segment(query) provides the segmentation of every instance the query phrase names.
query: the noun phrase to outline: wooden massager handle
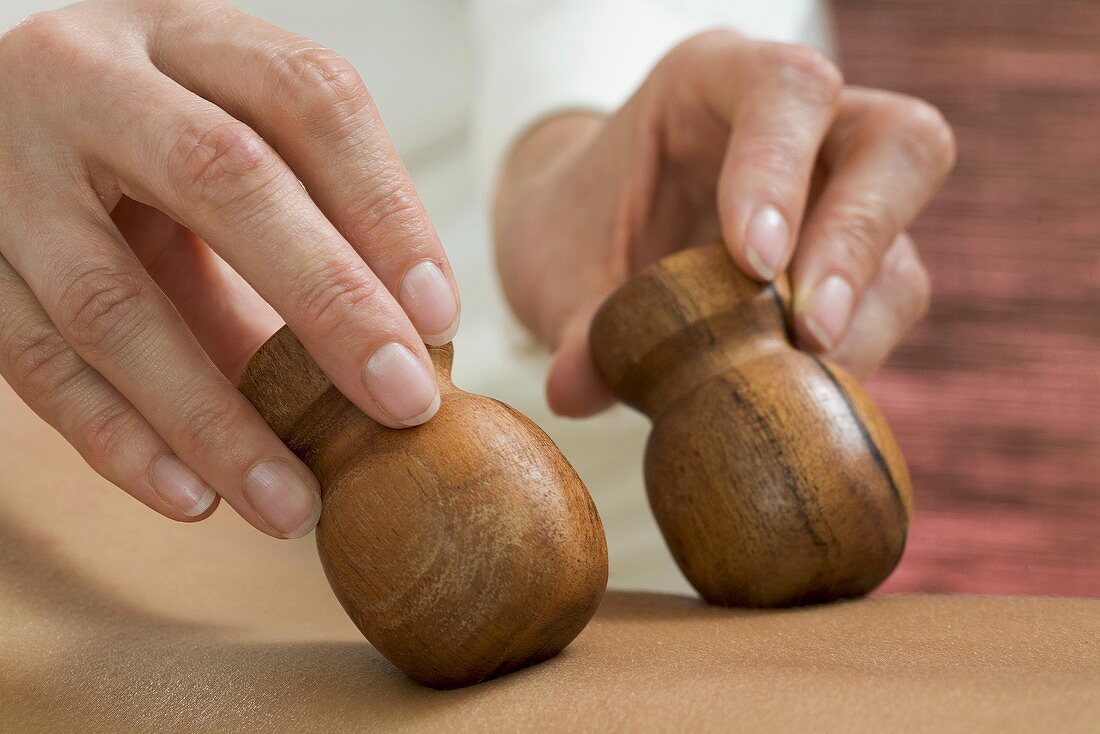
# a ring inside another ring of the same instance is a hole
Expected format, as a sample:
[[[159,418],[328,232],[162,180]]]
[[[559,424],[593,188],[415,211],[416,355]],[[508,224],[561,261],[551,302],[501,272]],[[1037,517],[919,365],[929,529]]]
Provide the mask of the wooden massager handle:
[[[774,285],[755,282],[740,273],[721,243],[677,252],[640,272],[609,297],[595,316],[590,335],[593,358],[602,377],[620,399],[646,413],[654,423],[645,458],[646,490],[665,539],[684,573],[704,597],[712,603],[749,606],[786,606],[867,594],[886,578],[902,557],[911,511],[909,476],[901,453],[886,421],[853,377],[827,360],[793,348],[786,328],[788,288],[784,279]]]
[[[579,633],[596,609],[607,581],[607,551],[601,522],[583,482],[550,439],[526,417],[502,403],[457,389],[450,383],[451,345],[430,349],[441,388],[441,407],[431,422],[399,431],[375,423],[337,391],[286,327],[266,343],[249,363],[239,386],[279,436],[313,470],[321,483],[324,505],[317,532],[318,551],[331,586],[351,618],[380,652],[415,680],[441,689],[468,685],[554,656]]]

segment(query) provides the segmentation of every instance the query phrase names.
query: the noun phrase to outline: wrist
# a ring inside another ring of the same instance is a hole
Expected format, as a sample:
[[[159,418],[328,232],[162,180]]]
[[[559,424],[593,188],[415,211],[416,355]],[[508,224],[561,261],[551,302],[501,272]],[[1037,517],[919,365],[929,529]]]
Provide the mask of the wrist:
[[[526,131],[513,145],[502,169],[493,200],[493,220],[496,264],[504,293],[515,316],[544,343],[554,346],[560,317],[555,299],[545,297],[544,289],[553,278],[554,266],[569,258],[563,251],[573,238],[569,229],[580,225],[583,215],[568,202],[577,162],[605,126],[605,118],[595,113],[566,112],[543,119]]]
[[[500,234],[510,231],[517,212],[539,187],[550,187],[552,181],[560,178],[569,161],[575,158],[603,126],[605,118],[595,113],[579,112],[563,112],[542,119],[523,132],[510,149],[505,159],[493,197],[493,221],[498,233],[498,247],[501,242]]]
[[[537,121],[519,136],[507,154],[501,174],[497,194],[497,199],[507,186],[530,180],[574,152],[593,136],[604,123],[606,118],[597,112],[570,111],[552,114]]]

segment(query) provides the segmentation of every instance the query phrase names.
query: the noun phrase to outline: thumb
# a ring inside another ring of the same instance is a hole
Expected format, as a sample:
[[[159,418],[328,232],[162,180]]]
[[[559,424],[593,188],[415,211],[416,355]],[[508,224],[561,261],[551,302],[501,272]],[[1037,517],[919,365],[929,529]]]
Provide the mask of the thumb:
[[[556,414],[577,418],[595,415],[615,404],[615,398],[600,376],[593,360],[589,344],[589,336],[592,319],[603,299],[601,298],[576,312],[562,332],[547,378],[546,391],[549,406]]]

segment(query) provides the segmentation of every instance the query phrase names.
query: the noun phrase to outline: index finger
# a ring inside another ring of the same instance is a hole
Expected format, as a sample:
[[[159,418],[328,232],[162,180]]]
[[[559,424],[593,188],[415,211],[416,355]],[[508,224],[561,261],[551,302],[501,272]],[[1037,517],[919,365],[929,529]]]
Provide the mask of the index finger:
[[[91,152],[118,179],[128,196],[165,212],[197,233],[282,316],[338,389],[370,417],[394,429],[421,424],[433,416],[440,401],[433,368],[423,342],[398,304],[372,271],[322,213],[278,154],[254,130],[150,68],[134,81],[145,91],[140,106],[130,98],[103,104],[97,111],[105,123],[88,132]],[[119,147],[114,141],[120,129],[128,145]]]
[[[791,255],[804,212],[819,149],[837,111],[843,80],[838,70],[822,52],[810,47],[746,40],[731,32],[715,31],[697,37],[683,46],[685,53],[694,56],[685,72],[697,76],[703,105],[731,128],[717,181],[717,207],[724,240],[739,268],[750,276],[769,281],[784,269]]]
[[[179,26],[154,35],[150,51],[155,63],[174,80],[248,124],[276,149],[306,187],[315,202],[398,301],[425,342],[436,345],[450,341],[457,330],[460,310],[458,292],[447,256],[406,169],[395,150],[370,93],[353,66],[342,57],[312,41],[235,10],[214,19],[192,13],[179,20]]]

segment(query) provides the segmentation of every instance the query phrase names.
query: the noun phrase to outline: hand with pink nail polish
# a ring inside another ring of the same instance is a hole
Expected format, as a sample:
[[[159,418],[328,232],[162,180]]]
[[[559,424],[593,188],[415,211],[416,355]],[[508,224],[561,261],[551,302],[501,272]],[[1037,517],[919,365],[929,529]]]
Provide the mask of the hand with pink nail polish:
[[[207,518],[222,498],[256,528],[280,538],[304,536],[317,524],[321,501],[315,476],[280,440],[233,384],[250,356],[285,321],[333,383],[356,407],[383,425],[401,429],[430,420],[441,401],[426,345],[450,342],[460,321],[457,288],[445,252],[364,83],[347,60],[307,39],[258,20],[219,0],[136,3],[129,0],[92,0],[33,16],[0,39],[0,374],[105,477],[156,511],[181,522]]]
[[[953,134],[938,111],[923,101],[890,92],[845,86],[839,71],[820,51],[807,47],[755,41],[724,29],[689,38],[667,54],[623,107],[608,117],[572,112],[544,119],[520,138],[505,165],[494,208],[498,267],[508,301],[521,321],[556,353],[546,387],[551,406],[559,413],[578,416],[599,412],[614,401],[594,370],[587,339],[592,315],[605,298],[632,274],[675,250],[723,239],[740,270],[753,278],[767,282],[786,270],[792,283],[796,338],[802,348],[822,352],[860,377],[880,363],[927,310],[930,280],[905,229],[941,185],[954,163]]]

